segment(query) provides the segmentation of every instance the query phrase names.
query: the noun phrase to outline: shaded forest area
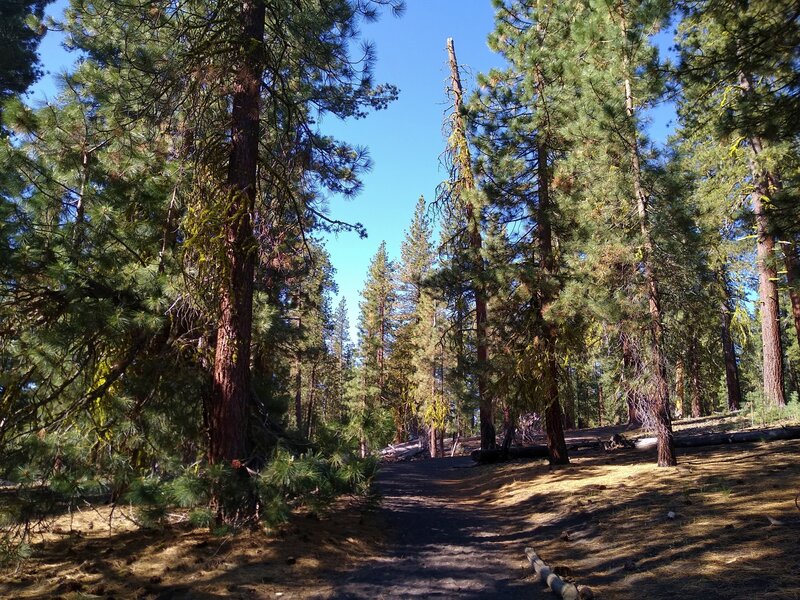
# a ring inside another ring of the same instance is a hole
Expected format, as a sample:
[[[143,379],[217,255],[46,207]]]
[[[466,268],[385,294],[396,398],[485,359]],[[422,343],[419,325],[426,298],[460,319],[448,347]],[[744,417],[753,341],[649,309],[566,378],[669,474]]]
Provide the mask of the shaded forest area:
[[[29,554],[32,536],[54,516],[91,503],[138,507],[128,517],[138,525],[158,525],[179,509],[192,524],[223,532],[263,522],[276,525],[298,506],[321,511],[341,494],[367,492],[381,447],[418,438],[432,456],[444,455],[445,442],[478,435],[483,449],[507,449],[519,431],[544,430],[551,464],[570,463],[564,430],[637,421],[656,435],[658,466],[676,466],[672,420],[738,410],[762,424],[776,418],[797,420],[800,364],[800,136],[800,5],[794,0],[564,0],[496,0],[495,27],[488,44],[508,65],[463,84],[452,39],[440,58],[450,66],[448,136],[442,143],[448,174],[429,203],[420,197],[397,262],[383,244],[369,266],[359,308],[357,340],[351,340],[347,305],[334,303],[335,271],[322,239],[330,231],[366,235],[362,226],[337,220],[334,197],[355,195],[370,164],[367,150],[325,135],[319,115],[358,119],[390,107],[399,90],[372,80],[373,50],[361,48],[360,23],[404,10],[400,0],[246,0],[218,3],[201,0],[72,0],[60,23],[42,24],[44,1],[13,0],[2,8],[0,191],[0,451],[2,558],[13,561]],[[61,28],[81,60],[62,80],[59,98],[43,107],[27,106],[22,95],[40,73],[35,47],[47,27]],[[676,131],[664,147],[647,139],[647,115],[668,101],[677,107]],[[673,50],[659,53],[655,39],[671,22],[676,28]]]

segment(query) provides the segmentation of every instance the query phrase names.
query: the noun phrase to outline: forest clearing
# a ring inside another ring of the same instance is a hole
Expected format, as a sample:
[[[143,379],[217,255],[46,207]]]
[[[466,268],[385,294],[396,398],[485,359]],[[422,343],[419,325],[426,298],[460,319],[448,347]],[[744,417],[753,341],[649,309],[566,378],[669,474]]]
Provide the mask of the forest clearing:
[[[0,0],[0,596],[15,598],[553,598],[800,598],[800,94],[800,0]]]
[[[63,515],[36,537],[36,558],[0,579],[0,596],[11,598],[77,598],[206,599],[225,597],[246,599],[421,598],[553,598],[535,578],[522,550],[531,545],[566,579],[591,588],[596,598],[665,600],[677,597],[734,600],[796,598],[800,585],[799,534],[800,440],[703,447],[682,450],[679,470],[659,470],[648,452],[624,449],[608,452],[593,450],[575,454],[569,466],[551,467],[543,461],[520,460],[500,465],[477,465],[466,456],[386,464],[376,485],[381,497],[342,499],[317,516],[301,511],[275,530],[215,536],[187,525],[185,513],[174,513],[164,530],[140,530],[122,515],[123,506],[108,527],[109,506],[83,507],[71,517]],[[678,426],[678,432],[740,431],[741,419],[712,417]],[[569,444],[608,438],[614,433],[637,434],[625,427],[569,431]]]

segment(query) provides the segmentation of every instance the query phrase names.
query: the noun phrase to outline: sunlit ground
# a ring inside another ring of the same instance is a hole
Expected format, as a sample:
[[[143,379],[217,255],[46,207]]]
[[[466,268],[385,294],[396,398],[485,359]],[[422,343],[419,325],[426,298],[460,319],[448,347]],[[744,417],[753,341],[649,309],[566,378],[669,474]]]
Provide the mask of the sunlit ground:
[[[487,545],[499,544],[509,556],[509,569],[533,581],[522,551],[527,544],[560,573],[592,588],[598,597],[612,599],[800,599],[800,511],[795,503],[800,490],[800,440],[679,450],[679,468],[656,468],[654,453],[626,450],[573,453],[571,465],[552,469],[542,460],[441,471],[453,505],[491,507],[497,529],[480,533]],[[161,531],[138,530],[125,516],[132,516],[128,508],[117,509],[110,524],[108,506],[87,507],[61,518],[33,538],[33,558],[0,577],[0,598],[335,598],[337,579],[369,562],[382,559],[392,541],[379,516],[365,500],[345,498],[321,517],[298,513],[288,525],[272,531],[221,537],[188,526],[179,512],[172,515],[173,524]],[[707,419],[679,424],[681,430],[730,430],[730,420]],[[608,432],[578,431],[570,437],[585,440]],[[448,510],[446,501],[436,504],[437,509]]]

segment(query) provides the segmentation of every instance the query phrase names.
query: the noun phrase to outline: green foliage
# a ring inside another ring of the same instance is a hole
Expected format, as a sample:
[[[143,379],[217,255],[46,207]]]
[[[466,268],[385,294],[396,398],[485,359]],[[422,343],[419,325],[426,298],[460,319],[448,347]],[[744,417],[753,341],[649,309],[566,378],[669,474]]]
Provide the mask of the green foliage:
[[[167,514],[167,495],[161,481],[153,476],[132,481],[124,500],[135,507],[135,518],[140,525],[147,528],[158,527],[164,524]]]
[[[370,158],[361,149],[325,135],[322,114],[355,119],[390,102],[398,91],[372,82],[372,52],[353,58],[359,23],[393,1],[266,0],[268,36],[257,57],[270,80],[262,88],[256,194],[250,205],[231,188],[230,91],[242,62],[241,17],[237,3],[175,2],[72,1],[60,26],[82,58],[49,105],[30,109],[17,97],[37,76],[35,51],[44,2],[8,0],[0,8],[0,99],[5,136],[0,149],[0,477],[10,482],[0,490],[0,557],[15,561],[30,552],[30,535],[45,520],[94,500],[130,503],[143,526],[162,526],[173,510],[187,511],[191,523],[227,533],[259,516],[267,525],[282,522],[298,506],[321,512],[339,493],[367,493],[378,464],[373,456],[385,444],[435,432],[473,433],[480,385],[511,418],[563,402],[568,418],[595,424],[626,420],[630,403],[645,403],[655,388],[649,268],[659,283],[664,363],[682,410],[697,390],[707,411],[725,408],[726,390],[719,326],[728,328],[750,419],[760,425],[797,417],[799,347],[788,311],[781,322],[791,401],[785,410],[773,409],[760,398],[760,315],[753,304],[755,223],[750,205],[760,180],[771,180],[763,196],[773,234],[789,260],[798,245],[798,19],[790,0],[680,2],[677,66],[671,74],[652,42],[674,5],[658,0],[612,2],[499,0],[490,46],[506,60],[506,68],[481,75],[473,101],[450,115],[450,178],[439,190],[435,215],[420,197],[397,263],[383,243],[369,266],[360,305],[357,349],[349,338],[349,317],[344,299],[333,309],[334,270],[319,233],[364,229],[329,217],[326,197],[356,193]],[[234,298],[248,289],[227,289],[233,259],[254,258],[247,426],[249,457],[207,465],[209,411],[223,290]],[[665,150],[651,144],[645,134],[645,112],[659,104],[668,85],[678,93],[680,128]],[[479,364],[477,307],[477,296],[488,297],[488,364]],[[232,244],[225,230],[244,220],[248,229]],[[778,275],[783,301],[798,286]]]
[[[13,94],[21,94],[37,79],[41,72],[36,51],[40,38],[44,31],[41,21],[45,7],[51,0],[5,0],[0,7],[0,128],[3,124],[2,104]]]
[[[740,414],[749,421],[751,427],[773,427],[800,422],[800,404],[796,395],[792,396],[785,407],[779,407],[769,402],[765,402],[763,396],[759,391],[755,390],[747,394],[746,402],[742,408]]]

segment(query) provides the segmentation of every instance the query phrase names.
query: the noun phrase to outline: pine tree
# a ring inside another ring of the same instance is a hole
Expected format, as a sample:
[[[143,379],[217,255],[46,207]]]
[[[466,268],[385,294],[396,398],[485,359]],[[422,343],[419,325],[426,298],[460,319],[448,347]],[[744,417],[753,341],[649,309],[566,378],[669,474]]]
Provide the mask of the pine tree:
[[[505,311],[512,323],[524,315],[527,323],[523,328],[511,326],[507,336],[515,336],[514,331],[525,331],[528,337],[520,341],[528,350],[534,349],[523,378],[542,381],[542,393],[530,395],[544,397],[543,408],[552,463],[568,463],[568,457],[563,432],[563,415],[559,398],[558,339],[567,340],[559,332],[560,325],[552,310],[560,292],[559,259],[556,255],[556,245],[565,228],[559,229],[554,178],[558,158],[564,154],[565,141],[559,130],[567,123],[560,106],[560,95],[565,92],[558,78],[558,51],[550,40],[559,36],[567,16],[551,6],[510,2],[503,4],[496,17],[496,28],[490,38],[490,45],[509,59],[512,67],[504,72],[493,71],[481,79],[483,93],[474,102],[483,134],[479,147],[485,156],[481,164],[485,174],[487,192],[504,222],[527,221],[529,235],[512,241],[517,253],[505,261],[521,271],[512,275],[506,287],[516,288],[517,303]]]
[[[442,339],[441,375],[445,398],[453,408],[454,424],[457,435],[470,435],[481,422],[475,418],[479,410],[479,400],[476,377],[475,315],[470,277],[465,261],[469,253],[469,244],[463,235],[464,214],[455,207],[446,207],[440,215],[440,231],[436,269],[430,277],[430,289],[434,298],[441,304],[443,334]]]
[[[204,449],[216,469],[238,471],[237,503],[224,501],[222,487],[215,491],[218,516],[225,520],[254,517],[255,501],[245,466],[261,469],[282,433],[278,424],[289,388],[282,380],[288,357],[275,349],[288,337],[286,294],[291,268],[283,258],[306,246],[312,230],[338,226],[324,211],[322,188],[350,195],[359,189],[358,173],[369,164],[365,153],[321,134],[316,125],[317,113],[333,113],[342,118],[365,115],[370,108],[382,108],[396,95],[393,87],[372,85],[371,61],[352,60],[349,53],[361,18],[373,19],[379,6],[394,2],[281,3],[263,0],[229,3],[211,10],[203,0],[192,0],[177,12],[170,1],[142,4],[100,0],[89,6],[77,2],[65,12],[66,43],[82,52],[84,60],[66,80],[65,99],[35,114],[18,107],[13,118],[26,152],[14,154],[18,178],[8,189],[24,195],[13,199],[19,226],[8,230],[12,272],[4,282],[2,304],[19,337],[2,363],[13,365],[4,384],[10,403],[27,407],[2,435],[14,436],[35,422],[61,428],[73,423],[115,432],[114,449],[135,454],[128,469],[138,470],[154,452],[193,463]],[[318,404],[319,384],[307,388],[307,408]],[[203,425],[209,425],[210,448],[203,447]],[[135,438],[116,424],[132,421]],[[313,423],[315,410],[308,410],[304,424]],[[161,440],[146,444],[147,431]]]
[[[598,202],[607,191],[602,187],[612,185],[622,204],[616,208],[627,215],[634,211],[635,221],[629,222],[623,245],[636,249],[637,259],[623,258],[622,269],[625,261],[643,275],[640,284],[649,315],[648,366],[650,383],[646,409],[658,438],[658,465],[667,466],[676,464],[670,419],[666,356],[664,352],[664,316],[660,279],[656,266],[659,262],[654,241],[653,219],[654,205],[659,199],[653,195],[644,160],[644,146],[639,113],[643,106],[657,98],[660,82],[653,68],[657,56],[655,48],[648,43],[648,36],[665,16],[659,3],[621,1],[601,10],[583,9],[581,18],[575,21],[571,39],[579,72],[575,82],[581,93],[576,107],[582,117],[575,120],[568,133],[581,146],[572,153],[573,169],[583,171],[580,182],[587,202]],[[588,165],[610,174],[600,186],[589,179]],[[598,37],[609,40],[610,44],[598,45],[591,42]],[[599,138],[603,153],[593,153],[589,147],[595,147]]]
[[[746,168],[744,164],[719,145],[707,138],[692,135],[690,131],[682,130],[675,140],[678,145],[676,159],[684,180],[681,187],[686,202],[695,207],[691,227],[682,227],[681,231],[695,231],[694,241],[687,238],[681,248],[670,248],[671,252],[684,252],[687,247],[691,248],[697,277],[694,282],[682,282],[683,288],[691,292],[680,299],[686,306],[683,313],[686,323],[675,333],[676,345],[685,346],[684,338],[698,329],[698,315],[702,315],[704,324],[710,314],[716,314],[720,346],[716,353],[721,351],[725,374],[727,407],[734,411],[743,404],[742,384],[739,369],[737,348],[734,320],[746,312],[738,299],[745,294],[736,280],[749,278],[747,267],[749,244],[743,225],[741,200],[737,188]]]
[[[746,181],[750,191],[750,206],[756,238],[763,359],[763,386],[765,399],[772,404],[784,405],[783,357],[779,317],[776,235],[783,233],[789,237],[785,258],[790,276],[794,274],[796,225],[782,232],[777,231],[776,209],[785,197],[796,195],[796,181],[783,181],[780,172],[796,172],[797,157],[796,146],[799,81],[793,53],[800,39],[800,25],[796,2],[714,2],[696,1],[682,4],[685,14],[678,37],[681,60],[680,70],[681,88],[684,95],[682,118],[694,131],[695,135],[708,137],[728,149],[747,165]],[[792,304],[800,306],[800,298]]]
[[[0,60],[0,128],[3,122],[3,103],[11,96],[22,93],[40,76],[39,61],[36,51],[42,34],[41,23],[45,7],[51,0],[6,0],[0,7]]]
[[[482,244],[482,227],[483,195],[477,188],[473,171],[471,152],[464,115],[464,96],[453,41],[449,38],[447,44],[450,72],[450,90],[454,102],[450,120],[450,137],[448,141],[448,149],[451,155],[451,175],[449,181],[439,187],[439,201],[448,205],[448,210],[456,215],[464,217],[463,229],[458,234],[466,240],[462,246],[474,304],[475,316],[477,393],[479,406],[482,449],[494,449],[496,445],[493,402],[489,394],[488,377],[489,366],[487,324],[488,317],[484,259],[481,252]]]

